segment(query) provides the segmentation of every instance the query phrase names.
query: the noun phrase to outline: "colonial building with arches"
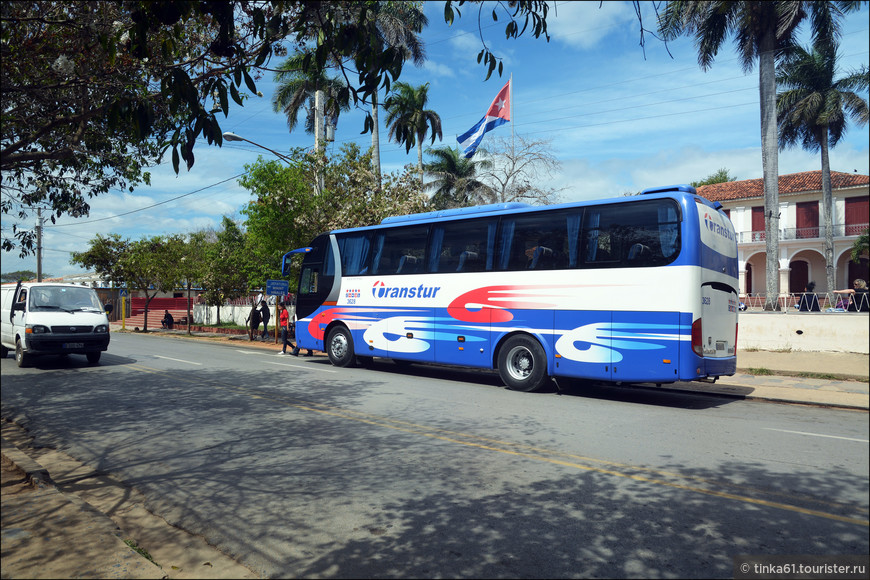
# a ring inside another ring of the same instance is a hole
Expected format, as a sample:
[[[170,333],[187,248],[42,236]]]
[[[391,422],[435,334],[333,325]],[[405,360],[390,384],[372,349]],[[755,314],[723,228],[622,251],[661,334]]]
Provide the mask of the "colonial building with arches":
[[[860,263],[851,261],[851,249],[858,236],[870,226],[870,176],[831,171],[833,210],[835,284],[837,288],[827,288],[825,256],[825,230],[822,197],[821,170],[784,175],[779,176],[779,284],[781,296],[803,292],[808,282],[816,282],[815,293],[829,293],[834,289],[851,288],[854,279],[859,278],[870,281],[867,255],[862,257]],[[741,295],[747,297],[766,294],[766,260],[763,179],[753,179],[700,186],[697,193],[710,200],[720,202],[734,224],[738,239],[738,252]]]

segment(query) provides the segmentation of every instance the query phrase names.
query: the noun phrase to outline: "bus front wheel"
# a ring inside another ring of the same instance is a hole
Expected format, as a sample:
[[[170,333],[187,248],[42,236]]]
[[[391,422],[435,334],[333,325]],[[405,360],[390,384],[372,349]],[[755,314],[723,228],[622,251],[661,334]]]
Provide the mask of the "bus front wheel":
[[[355,357],[353,349],[352,337],[349,330],[345,327],[341,326],[335,326],[329,333],[327,341],[327,353],[332,364],[339,367],[347,367],[352,365]]]
[[[548,381],[546,356],[545,351],[538,341],[531,337],[523,335],[518,335],[508,339],[499,352],[498,363],[499,374],[502,380],[509,389],[525,392],[532,392],[541,389]]]

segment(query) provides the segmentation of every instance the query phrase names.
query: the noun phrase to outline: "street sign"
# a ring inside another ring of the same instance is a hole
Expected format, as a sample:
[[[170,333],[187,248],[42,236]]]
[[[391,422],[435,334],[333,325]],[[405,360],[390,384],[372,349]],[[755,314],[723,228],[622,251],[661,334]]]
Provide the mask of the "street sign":
[[[266,294],[269,295],[282,296],[286,295],[289,291],[289,282],[285,280],[267,280],[266,287]]]
[[[121,297],[123,297],[127,296],[127,289],[122,288],[121,290],[120,288],[120,293],[119,293]]]

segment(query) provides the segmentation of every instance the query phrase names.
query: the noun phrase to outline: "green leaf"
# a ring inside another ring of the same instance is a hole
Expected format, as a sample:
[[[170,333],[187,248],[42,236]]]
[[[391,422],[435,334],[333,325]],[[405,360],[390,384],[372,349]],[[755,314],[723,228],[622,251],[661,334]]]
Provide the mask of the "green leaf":
[[[233,99],[238,105],[243,106],[243,102],[241,97],[235,85],[231,83],[230,88],[230,94]]]
[[[246,69],[242,70],[247,88],[253,93],[256,94],[257,92],[257,88],[255,83],[248,73]]]

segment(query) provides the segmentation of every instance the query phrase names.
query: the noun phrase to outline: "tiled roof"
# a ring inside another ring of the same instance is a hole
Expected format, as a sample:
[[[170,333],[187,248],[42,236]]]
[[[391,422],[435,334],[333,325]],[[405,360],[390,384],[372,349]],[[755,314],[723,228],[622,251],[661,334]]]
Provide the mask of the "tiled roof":
[[[711,201],[721,201],[751,198],[763,198],[763,179],[752,179],[701,186],[697,188],[698,193],[703,197]],[[779,194],[784,195],[810,191],[822,191],[821,170],[811,171],[779,176]],[[831,181],[833,190],[849,187],[866,186],[870,183],[870,176],[831,171]]]

